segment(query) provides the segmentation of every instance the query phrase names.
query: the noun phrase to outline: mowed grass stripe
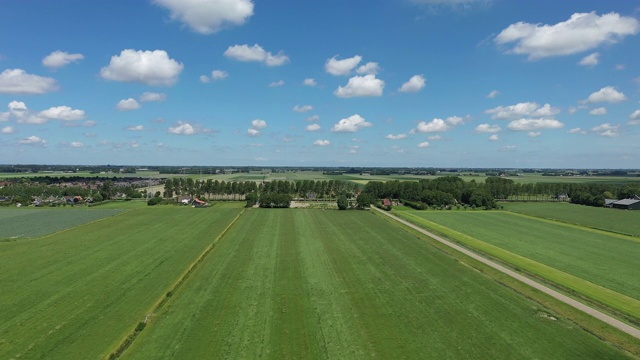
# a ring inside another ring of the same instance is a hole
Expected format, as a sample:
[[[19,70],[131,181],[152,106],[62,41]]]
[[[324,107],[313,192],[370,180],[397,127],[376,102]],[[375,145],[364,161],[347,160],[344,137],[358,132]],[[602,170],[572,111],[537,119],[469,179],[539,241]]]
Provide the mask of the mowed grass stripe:
[[[0,357],[51,358],[97,358],[105,356],[158,299],[185,269],[241,210],[240,208],[221,211],[173,207],[142,209],[94,223],[78,227],[49,237],[21,243],[8,243],[0,248],[0,289],[3,295],[0,299],[0,335]]]
[[[562,319],[552,319],[553,314],[473,269],[463,265],[399,226],[367,212],[345,212],[308,209],[255,209],[245,213],[162,312],[155,317],[124,357],[137,359],[250,358],[270,359],[327,358],[368,359],[372,358],[445,359],[476,358],[517,359],[623,359],[626,355]]]

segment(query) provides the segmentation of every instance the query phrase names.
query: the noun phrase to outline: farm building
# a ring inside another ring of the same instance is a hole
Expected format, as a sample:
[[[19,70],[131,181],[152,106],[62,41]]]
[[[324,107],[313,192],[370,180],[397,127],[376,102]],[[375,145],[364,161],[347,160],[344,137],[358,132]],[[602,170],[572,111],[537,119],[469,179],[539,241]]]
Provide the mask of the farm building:
[[[631,198],[633,199],[624,199],[611,203],[611,207],[619,209],[632,210],[640,210],[640,201],[639,199],[635,199]]]

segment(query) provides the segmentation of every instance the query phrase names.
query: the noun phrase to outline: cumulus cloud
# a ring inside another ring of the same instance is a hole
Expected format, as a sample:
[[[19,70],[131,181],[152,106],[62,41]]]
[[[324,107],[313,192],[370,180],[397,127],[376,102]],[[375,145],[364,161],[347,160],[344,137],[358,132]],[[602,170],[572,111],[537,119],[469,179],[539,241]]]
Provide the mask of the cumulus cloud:
[[[328,140],[324,140],[318,139],[313,144],[313,145],[318,146],[328,146],[332,143]]]
[[[557,120],[553,119],[523,119],[511,121],[508,126],[509,130],[516,131],[531,131],[549,129],[556,129],[564,127],[563,123]]]
[[[427,133],[442,132],[447,131],[452,129],[456,126],[460,125],[470,118],[468,115],[466,118],[464,118],[457,116],[452,116],[445,119],[435,118],[429,122],[421,121],[416,128],[412,130],[412,133]]]
[[[197,33],[206,34],[214,33],[224,28],[235,25],[243,25],[247,19],[253,15],[254,3],[250,0],[210,0],[206,1],[200,0],[153,0],[155,4],[167,8],[170,12],[172,20],[177,20],[185,24]]]
[[[493,109],[485,110],[485,114],[491,114],[492,119],[499,119],[503,120],[516,119],[523,117],[544,117],[553,116],[559,113],[561,110],[548,104],[541,106],[534,102],[527,102],[525,103],[519,103],[514,105],[504,106],[499,106]]]
[[[305,105],[301,106],[297,105],[293,108],[293,111],[298,112],[307,112],[313,110],[313,106],[309,105]]]
[[[81,142],[74,141],[69,144],[71,147],[78,148],[84,147],[84,144]]]
[[[578,127],[579,128],[573,128],[568,131],[567,132],[571,134],[587,134],[587,131],[584,130]]]
[[[538,132],[533,132],[533,131],[526,134],[530,137],[537,137],[541,136],[541,132],[537,131]]]
[[[512,45],[508,53],[528,55],[529,61],[548,57],[574,54],[590,50],[605,44],[613,44],[622,40],[625,36],[637,34],[640,30],[640,23],[636,18],[621,16],[615,12],[598,16],[595,12],[589,13],[575,13],[566,21],[552,25],[521,22],[510,25],[499,33],[494,40],[499,45]]]
[[[496,98],[499,93],[499,92],[500,91],[494,90],[492,91],[488,94],[486,96],[487,98],[492,99]]]
[[[393,134],[389,134],[384,138],[391,140],[399,140],[406,139],[407,137],[407,135],[403,133],[395,135]]]
[[[136,100],[132,98],[127,98],[129,99],[124,99],[119,101],[116,107],[118,110],[123,111],[127,111],[136,110],[140,108],[141,106]]]
[[[590,112],[591,115],[606,115],[607,113],[607,108],[603,107],[599,107],[592,110]]]
[[[373,124],[366,121],[363,117],[358,114],[355,114],[347,118],[342,119],[332,127],[331,132],[349,132],[353,133],[365,128],[373,126]]]
[[[30,136],[26,138],[19,140],[18,143],[22,145],[42,146],[46,146],[47,142],[47,141],[37,136]]]
[[[258,44],[251,46],[245,44],[243,45],[235,45],[231,46],[224,52],[224,56],[240,61],[247,62],[260,62],[264,63],[268,66],[280,66],[286,64],[289,60],[288,56],[281,51],[275,55],[265,50]]]
[[[346,75],[350,74],[353,69],[362,61],[362,57],[356,54],[354,57],[338,60],[336,55],[326,61],[325,66],[325,70],[329,73],[336,76]]]
[[[23,69],[5,69],[0,75],[0,94],[44,94],[54,91],[58,89],[57,83],[55,79],[26,73]]]
[[[253,137],[257,136],[261,134],[261,130],[267,127],[267,123],[265,120],[259,119],[253,119],[251,123],[252,127],[247,130],[247,134],[252,137]]]
[[[355,71],[359,74],[363,74],[367,75],[369,74],[376,75],[381,70],[379,64],[376,62],[369,62],[364,65],[361,66]]]
[[[47,56],[42,60],[43,65],[50,68],[59,68],[69,64],[73,62],[77,62],[80,60],[84,59],[84,55],[80,54],[71,54],[58,50],[53,52]]]
[[[632,125],[640,125],[640,109],[639,109],[635,111],[629,116],[630,122],[627,124]]]
[[[591,54],[584,57],[578,64],[582,66],[592,67],[597,65],[599,63],[599,59],[600,53],[596,52]]]
[[[414,75],[406,82],[402,85],[398,91],[401,92],[417,92],[419,91],[426,86],[426,80],[424,76],[422,75]]]
[[[135,125],[137,126],[133,126],[127,127],[127,130],[132,131],[142,131],[144,130],[144,126],[142,125]]]
[[[317,86],[317,83],[315,79],[311,78],[308,78],[303,81],[303,85],[313,87]]]
[[[598,91],[591,94],[587,99],[582,102],[585,103],[595,103],[602,102],[617,103],[627,101],[627,97],[623,94],[625,93],[620,92],[615,88],[611,86],[607,86],[602,88]]]
[[[382,96],[385,84],[383,80],[378,79],[373,75],[367,75],[363,76],[355,76],[349,79],[348,83],[345,87],[339,86],[338,88],[334,93],[336,96],[344,98],[372,96]]]
[[[313,122],[321,120],[319,119],[321,118],[317,115],[314,115],[309,117],[305,120],[308,122]]]
[[[501,130],[500,126],[496,125],[485,124],[481,124],[476,127],[475,131],[479,133],[496,133],[501,131]]]
[[[426,142],[422,142],[417,145],[418,148],[426,148],[430,146],[429,142],[425,141]]]
[[[282,80],[278,80],[280,81],[275,81],[270,83],[269,86],[270,87],[280,87],[284,85],[286,83]]]
[[[619,135],[619,126],[617,125],[612,125],[609,123],[605,123],[603,124],[602,124],[592,128],[591,131],[598,134],[599,135],[605,137],[618,137]]]
[[[169,86],[173,85],[178,81],[178,77],[184,68],[184,65],[175,60],[170,58],[167,52],[163,50],[145,51],[138,51],[131,49],[125,49],[118,55],[113,55],[109,65],[101,69],[100,75],[104,78],[109,80],[125,82],[137,82],[153,86]]]
[[[499,139],[500,139],[498,134],[493,134],[489,137],[489,141],[499,141]]]
[[[73,109],[67,106],[58,106],[56,107],[52,107],[46,110],[40,112],[38,115],[45,118],[49,119],[67,121],[75,121],[83,119],[85,116],[85,111],[77,109]]]
[[[319,124],[310,124],[306,126],[306,131],[307,131],[311,132],[320,130],[320,128],[321,128]]]
[[[148,92],[144,92],[140,97],[140,102],[161,102],[165,100],[166,100],[167,95],[163,93]]]
[[[439,141],[443,139],[444,138],[440,135],[433,135],[426,138],[429,140],[435,141]]]
[[[17,130],[12,126],[5,126],[7,127],[3,127],[0,131],[0,133],[5,134],[13,134],[17,132]]]
[[[197,133],[197,129],[192,125],[189,123],[180,121],[176,126],[168,128],[168,132],[172,134],[181,135],[193,135]]]

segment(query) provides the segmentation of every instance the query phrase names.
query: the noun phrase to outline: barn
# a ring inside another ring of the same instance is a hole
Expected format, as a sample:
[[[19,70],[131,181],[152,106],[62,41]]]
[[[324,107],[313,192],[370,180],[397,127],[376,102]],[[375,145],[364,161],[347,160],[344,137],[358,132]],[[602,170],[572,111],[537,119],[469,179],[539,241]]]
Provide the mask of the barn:
[[[640,210],[640,199],[632,198],[628,199],[625,199],[619,200],[610,204],[613,208],[629,210]]]

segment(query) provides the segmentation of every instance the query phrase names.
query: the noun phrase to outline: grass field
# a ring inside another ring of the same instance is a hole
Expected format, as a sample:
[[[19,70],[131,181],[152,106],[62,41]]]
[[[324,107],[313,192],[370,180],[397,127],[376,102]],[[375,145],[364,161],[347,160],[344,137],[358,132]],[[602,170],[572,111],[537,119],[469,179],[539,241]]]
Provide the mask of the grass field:
[[[601,303],[630,315],[636,319],[640,319],[640,270],[637,265],[640,258],[640,241],[635,238],[614,234],[610,234],[566,224],[498,211],[399,211],[397,214],[431,228],[475,248],[556,283],[585,295]]]
[[[573,224],[640,237],[640,211],[624,211],[616,209],[591,207],[567,203],[527,203],[515,202],[513,203],[502,203],[506,210],[547,219],[551,219]]]
[[[145,315],[202,252],[241,211],[241,205],[224,204],[207,209],[168,207],[153,207],[134,210],[99,221],[79,226],[51,236],[26,241],[0,243],[0,339],[0,359],[93,359],[108,356],[122,339]]]
[[[84,208],[80,209],[64,208],[40,209],[34,209],[0,208],[0,239],[17,239],[43,236],[49,234],[115,215],[121,212],[120,210],[103,208],[101,209],[88,209]]]
[[[151,321],[123,357],[130,359],[154,359],[163,358],[186,359],[206,358],[281,359],[323,358],[356,359],[456,359],[475,358],[498,359],[606,359],[626,358],[623,353],[526,299],[469,267],[465,266],[396,225],[368,212],[347,212],[316,210],[274,210],[254,209],[246,212],[221,240],[214,250],[170,301]]]

